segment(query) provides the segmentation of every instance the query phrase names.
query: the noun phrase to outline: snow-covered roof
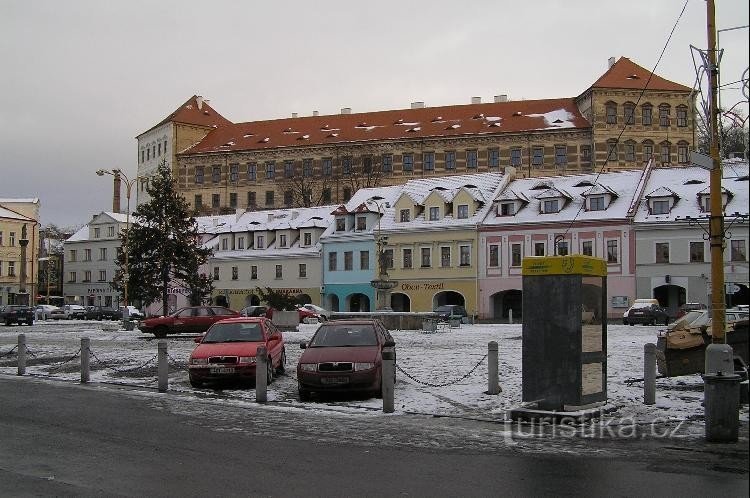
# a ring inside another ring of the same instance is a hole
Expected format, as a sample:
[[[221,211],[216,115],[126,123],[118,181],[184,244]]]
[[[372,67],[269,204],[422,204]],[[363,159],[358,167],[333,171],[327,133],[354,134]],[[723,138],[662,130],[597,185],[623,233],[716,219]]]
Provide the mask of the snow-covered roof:
[[[12,219],[22,221],[34,221],[30,218],[22,215],[12,210],[6,208],[0,205],[0,218]]]

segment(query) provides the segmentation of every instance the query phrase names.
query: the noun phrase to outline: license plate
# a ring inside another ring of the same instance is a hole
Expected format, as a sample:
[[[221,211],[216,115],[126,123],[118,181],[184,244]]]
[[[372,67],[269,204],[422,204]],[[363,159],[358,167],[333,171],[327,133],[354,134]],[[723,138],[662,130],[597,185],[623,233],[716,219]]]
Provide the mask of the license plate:
[[[235,368],[231,367],[211,367],[210,369],[210,373],[215,374],[231,374],[235,373]]]
[[[336,384],[345,384],[349,382],[349,378],[347,377],[322,377],[321,380],[321,384],[329,384],[327,385]]]

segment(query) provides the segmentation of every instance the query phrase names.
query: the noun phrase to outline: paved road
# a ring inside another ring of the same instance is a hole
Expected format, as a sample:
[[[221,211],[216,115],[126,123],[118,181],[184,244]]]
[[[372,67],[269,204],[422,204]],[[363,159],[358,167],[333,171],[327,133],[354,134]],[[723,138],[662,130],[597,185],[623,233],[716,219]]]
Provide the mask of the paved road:
[[[550,495],[747,496],[747,450],[682,447],[676,442],[657,449],[654,442],[635,441],[535,440],[536,450],[514,445],[495,424],[432,417],[340,414],[329,411],[292,409],[150,391],[0,375],[0,496],[195,496],[202,495],[249,496],[447,496]],[[551,454],[537,451],[548,444]]]

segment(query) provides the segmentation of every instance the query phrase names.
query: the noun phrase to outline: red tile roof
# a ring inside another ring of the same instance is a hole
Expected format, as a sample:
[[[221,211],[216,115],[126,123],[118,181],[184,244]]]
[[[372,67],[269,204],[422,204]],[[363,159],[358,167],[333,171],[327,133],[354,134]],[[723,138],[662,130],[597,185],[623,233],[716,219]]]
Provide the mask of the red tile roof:
[[[682,91],[690,92],[691,88],[685,86],[668,80],[654,74],[649,82],[651,71],[642,67],[625,57],[621,57],[592,86],[592,88],[642,89],[648,81],[648,90]]]
[[[590,125],[580,112],[573,98],[531,100],[380,111],[365,113],[302,117],[240,123],[229,126],[222,126],[209,133],[201,142],[185,152],[185,154],[259,150],[278,148],[340,143],[439,137],[458,137],[468,135],[490,135],[565,128],[589,129]]]
[[[232,123],[216,111],[201,96],[193,95],[183,104],[161,121],[138,136],[142,135],[168,122],[171,122],[196,125],[207,127],[221,127]]]

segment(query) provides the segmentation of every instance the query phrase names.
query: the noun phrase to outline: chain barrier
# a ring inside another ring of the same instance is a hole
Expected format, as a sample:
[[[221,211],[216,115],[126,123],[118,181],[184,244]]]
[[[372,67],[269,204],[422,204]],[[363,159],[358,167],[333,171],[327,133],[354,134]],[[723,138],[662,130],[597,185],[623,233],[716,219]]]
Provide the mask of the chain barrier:
[[[50,372],[54,372],[58,370],[64,366],[66,364],[72,361],[76,358],[78,357],[81,352],[81,351],[80,347],[75,354],[67,360],[63,362],[58,364],[54,367],[50,369]]]
[[[0,355],[0,359],[9,356],[17,349],[17,345],[7,352]]]
[[[395,366],[397,370],[415,382],[422,385],[435,388],[445,387],[456,384],[464,380],[473,374],[474,372],[484,361],[487,358],[488,354],[485,354],[474,367],[469,370],[466,374],[456,380],[440,384],[435,384],[419,380],[404,370],[396,363]]]
[[[154,355],[154,356],[141,365],[132,368],[122,369],[118,369],[111,367],[105,367],[105,369],[110,370],[115,373],[127,373],[144,368],[155,360],[157,359],[158,355]],[[103,361],[99,359],[93,351],[89,348],[88,350],[92,357],[96,360],[98,364],[107,365]]]
[[[179,370],[189,371],[187,362],[185,362],[178,360],[173,357],[168,353],[167,352],[168,359],[171,360],[172,364]]]
[[[26,353],[29,355],[34,358],[38,358],[38,357],[27,345],[26,348]],[[79,350],[80,352],[80,349]]]

